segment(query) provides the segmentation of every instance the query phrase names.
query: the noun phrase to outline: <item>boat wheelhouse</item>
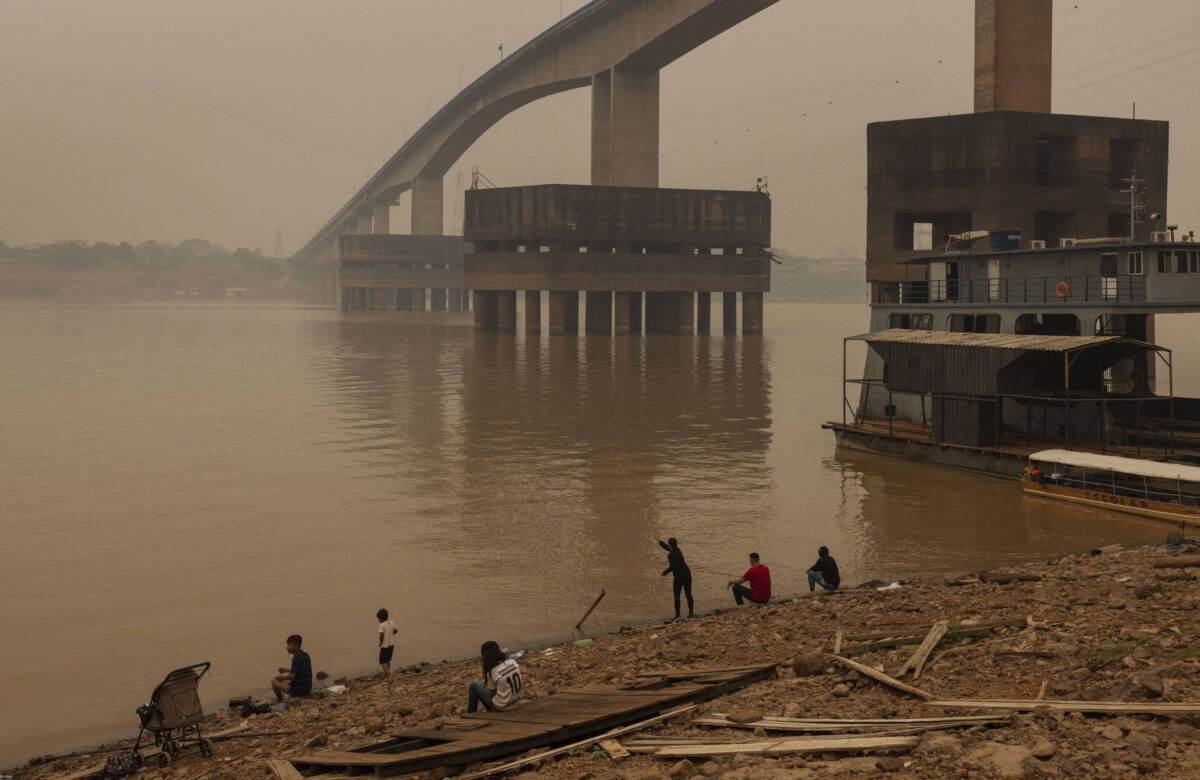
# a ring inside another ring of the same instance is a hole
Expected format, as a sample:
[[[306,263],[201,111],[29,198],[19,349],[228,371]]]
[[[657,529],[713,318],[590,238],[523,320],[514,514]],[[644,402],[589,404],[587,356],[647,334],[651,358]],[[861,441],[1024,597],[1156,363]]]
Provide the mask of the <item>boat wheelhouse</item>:
[[[1084,504],[1179,523],[1184,526],[1200,526],[1200,467],[1052,448],[1029,455],[1029,466],[1022,476],[1022,489],[1029,495]]]

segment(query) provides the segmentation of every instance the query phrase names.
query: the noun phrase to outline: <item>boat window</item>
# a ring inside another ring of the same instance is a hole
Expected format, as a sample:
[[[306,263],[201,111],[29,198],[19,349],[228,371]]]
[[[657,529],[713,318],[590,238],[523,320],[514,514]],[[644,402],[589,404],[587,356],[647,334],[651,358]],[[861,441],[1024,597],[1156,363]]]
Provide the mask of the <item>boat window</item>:
[[[1158,272],[1163,274],[1184,273],[1188,272],[1187,250],[1178,250],[1174,252],[1170,250],[1158,250],[1157,255]]]
[[[1081,333],[1079,319],[1073,314],[1043,314],[1027,313],[1019,316],[1016,321],[1014,332],[1020,335],[1030,334],[1045,335],[1062,335],[1077,336]]]
[[[892,328],[922,330],[933,330],[933,315],[926,313],[907,314],[894,313],[889,315],[888,322],[888,328]]]
[[[1096,318],[1094,329],[1095,335],[1106,336],[1126,336],[1126,326],[1124,314],[1102,314]]]
[[[1104,276],[1115,276],[1118,272],[1118,254],[1114,252],[1112,253],[1102,253],[1100,256],[1100,274]]]
[[[995,314],[983,315],[959,314],[951,314],[947,321],[949,331],[954,332],[995,333],[1000,333],[1000,316]]]
[[[1141,251],[1130,251],[1127,257],[1127,270],[1130,275],[1143,275],[1142,255]]]

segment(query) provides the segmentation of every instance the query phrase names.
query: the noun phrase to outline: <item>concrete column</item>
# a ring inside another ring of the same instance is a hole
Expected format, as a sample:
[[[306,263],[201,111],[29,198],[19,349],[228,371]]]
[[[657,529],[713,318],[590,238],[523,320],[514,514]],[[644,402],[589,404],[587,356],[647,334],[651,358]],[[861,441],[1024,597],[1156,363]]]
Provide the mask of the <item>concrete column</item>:
[[[443,235],[443,179],[439,177],[418,177],[413,180],[411,192],[412,212],[412,235]]]
[[[614,333],[617,335],[626,335],[630,334],[631,326],[631,319],[632,297],[635,293],[619,291],[615,293],[614,320]]]
[[[611,70],[611,140],[610,144],[611,186],[658,187],[659,141],[659,71],[655,69],[646,70],[626,67],[616,67]]]
[[[415,311],[426,311],[426,290],[423,288],[412,288],[412,302],[411,309]]]
[[[596,186],[608,186],[611,182],[611,115],[612,81],[610,71],[593,76],[592,83],[591,159],[591,185]]]
[[[724,292],[722,296],[723,320],[723,333],[727,335],[735,335],[737,332],[737,292]]]
[[[430,311],[445,311],[447,308],[447,290],[443,288],[434,288],[430,290]]]
[[[629,333],[632,335],[641,335],[643,331],[643,295],[641,291],[638,291],[630,293],[630,328]]]
[[[499,304],[498,293],[494,291],[476,291],[476,304],[474,321],[476,331],[485,332],[493,332],[497,330],[498,324],[498,308]]]
[[[743,320],[743,335],[761,334],[763,330],[763,294],[759,292],[744,292],[742,296]]]
[[[390,204],[383,202],[378,202],[373,205],[372,232],[375,234],[388,234],[390,231]]]
[[[537,290],[525,290],[525,334],[540,334],[541,330],[541,293]]]
[[[513,333],[516,329],[516,290],[503,290],[495,293],[497,297],[497,331],[505,333]]]
[[[696,292],[696,334],[707,335],[711,333],[711,294],[708,292]]]
[[[612,314],[613,306],[612,293],[608,291],[586,291],[585,328],[587,334],[612,335]]]
[[[695,295],[691,292],[675,293],[677,318],[676,332],[681,335],[693,335],[695,331]]]
[[[1052,17],[1052,0],[975,0],[975,112],[1003,111],[1007,110],[1041,113],[1051,113]]]

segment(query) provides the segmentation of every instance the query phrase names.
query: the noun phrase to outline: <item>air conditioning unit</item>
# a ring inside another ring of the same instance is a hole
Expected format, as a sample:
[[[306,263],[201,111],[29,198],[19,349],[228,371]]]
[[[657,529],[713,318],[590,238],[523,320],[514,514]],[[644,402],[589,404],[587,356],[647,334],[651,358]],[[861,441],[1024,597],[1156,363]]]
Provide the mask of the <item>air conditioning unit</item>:
[[[1165,243],[1169,241],[1169,231],[1151,231],[1151,241],[1154,243]]]
[[[1042,249],[1046,248],[1046,244],[1044,240],[1034,239],[1030,241],[1030,249]]]
[[[1059,247],[1071,247],[1075,246],[1076,242],[1076,238],[1059,238]]]

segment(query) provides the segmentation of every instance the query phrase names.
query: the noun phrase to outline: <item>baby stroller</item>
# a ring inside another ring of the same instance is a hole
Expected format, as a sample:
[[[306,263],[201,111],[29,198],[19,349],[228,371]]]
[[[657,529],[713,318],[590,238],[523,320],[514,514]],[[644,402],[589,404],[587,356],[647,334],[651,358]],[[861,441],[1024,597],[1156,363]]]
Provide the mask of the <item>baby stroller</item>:
[[[141,760],[157,758],[159,767],[166,766],[184,748],[197,746],[202,756],[209,757],[213,753],[211,741],[201,735],[200,724],[203,718],[202,706],[198,694],[198,681],[209,671],[210,661],[171,671],[154,690],[149,702],[136,710],[141,724],[133,752],[138,756],[143,736],[146,732],[152,733],[157,753],[150,753]]]

